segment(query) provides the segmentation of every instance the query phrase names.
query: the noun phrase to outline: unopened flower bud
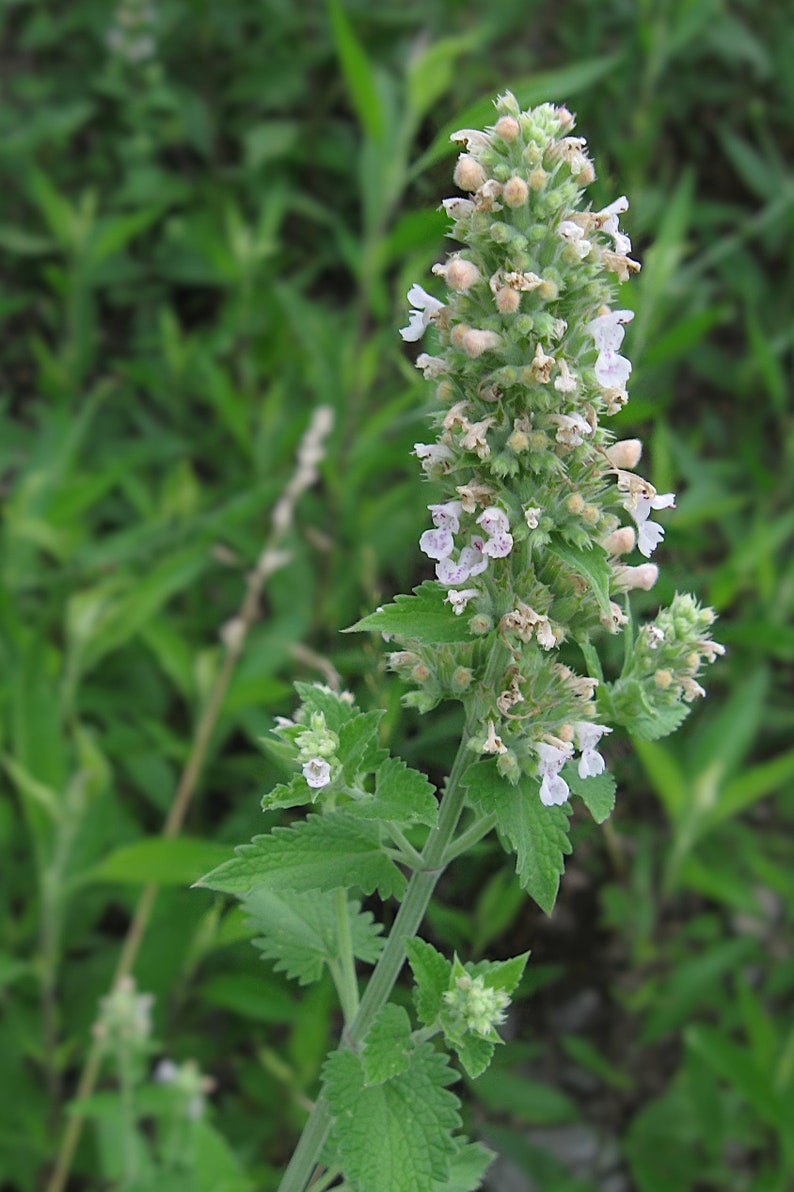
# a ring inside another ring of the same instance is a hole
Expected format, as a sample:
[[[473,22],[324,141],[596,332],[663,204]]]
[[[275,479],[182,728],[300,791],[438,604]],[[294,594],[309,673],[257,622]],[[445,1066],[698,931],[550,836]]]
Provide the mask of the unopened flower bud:
[[[428,678],[430,674],[429,669],[425,663],[420,661],[412,668],[410,677],[415,682],[419,684],[424,683]]]
[[[507,441],[507,446],[518,455],[529,449],[529,439],[527,433],[521,430],[514,430]]]
[[[520,125],[514,116],[502,116],[496,123],[493,128],[493,132],[504,140],[510,142],[514,141],[520,133]]]
[[[633,470],[639,462],[642,454],[642,442],[638,439],[629,439],[615,443],[606,450],[607,457],[616,468]]]
[[[597,506],[592,504],[586,504],[582,512],[582,519],[587,526],[594,527],[597,525],[601,517],[601,512]]]
[[[528,184],[531,190],[538,191],[544,189],[547,183],[549,175],[542,167],[537,166],[528,173]]]
[[[464,667],[457,667],[453,674],[450,685],[454,693],[461,694],[467,690],[471,685],[474,673],[470,668]]]
[[[505,314],[513,314],[519,309],[520,303],[520,293],[511,287],[504,287],[495,295],[495,304],[500,313]]]
[[[487,351],[496,349],[502,345],[502,339],[500,335],[490,330],[469,329],[463,336],[462,345],[468,356],[472,358],[478,357]]]
[[[480,272],[472,262],[459,257],[454,257],[444,266],[435,266],[432,272],[444,275],[447,284],[450,288],[458,292],[465,293],[482,278]]]
[[[659,669],[654,674],[654,684],[661,690],[667,690],[671,685],[673,681],[673,677],[670,671],[665,669]]]
[[[465,336],[471,329],[470,325],[463,323],[455,325],[452,329],[450,335],[450,339],[453,346],[459,349],[463,347],[463,341]]]
[[[468,626],[472,634],[479,636],[483,636],[489,633],[493,628],[493,619],[485,613],[477,613],[469,619]]]
[[[486,182],[487,176],[483,168],[477,160],[468,154],[462,154],[459,158],[453,176],[455,184],[462,190],[469,192],[475,192]]]
[[[517,759],[512,750],[508,750],[498,755],[496,764],[497,772],[503,777],[514,784],[518,781],[521,773],[520,767]]]
[[[608,554],[614,556],[619,556],[628,553],[633,550],[636,542],[636,534],[633,527],[625,526],[615,531],[602,541],[601,544]]]
[[[615,587],[621,590],[626,591],[637,589],[648,591],[652,589],[658,578],[659,570],[657,564],[647,563],[636,566],[620,566],[615,569]]]
[[[503,190],[502,197],[506,205],[511,208],[517,208],[523,206],[527,201],[529,189],[525,180],[516,174],[505,183]]]
[[[576,516],[581,514],[585,507],[585,502],[579,493],[572,493],[565,501],[566,509],[572,514]]]

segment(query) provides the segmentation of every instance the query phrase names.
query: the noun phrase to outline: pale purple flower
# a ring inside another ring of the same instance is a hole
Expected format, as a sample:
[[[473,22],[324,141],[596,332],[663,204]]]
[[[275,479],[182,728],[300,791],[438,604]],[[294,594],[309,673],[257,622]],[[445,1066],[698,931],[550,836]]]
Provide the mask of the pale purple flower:
[[[573,745],[567,744],[561,749],[545,742],[539,742],[534,747],[539,756],[538,773],[542,780],[540,790],[540,800],[546,806],[561,805],[568,800],[570,792],[568,785],[560,775],[560,771],[573,754]]]
[[[444,528],[437,528],[432,530],[427,530],[421,536],[419,542],[420,548],[430,559],[441,560],[448,558],[454,550],[454,539],[451,530]]]
[[[629,237],[619,231],[618,220],[618,215],[624,213],[629,207],[628,199],[624,195],[620,197],[598,213],[601,229],[613,238],[615,252],[622,255],[628,255],[631,251],[631,241]]]
[[[496,507],[488,507],[481,513],[477,519],[477,524],[482,526],[484,532],[490,536],[508,532],[510,527],[508,518],[504,511]]]
[[[303,775],[309,786],[315,789],[319,789],[324,787],[330,783],[330,768],[329,764],[325,759],[319,758],[312,758],[303,765],[302,770]]]
[[[450,501],[445,503],[428,506],[434,525],[440,529],[447,529],[453,534],[458,533],[460,526],[459,520],[462,512],[462,501]]]
[[[597,752],[596,747],[603,735],[612,731],[610,727],[586,721],[577,721],[572,724],[576,746],[581,751],[581,755],[578,768],[579,775],[582,779],[601,774],[606,768],[604,758]]]
[[[482,549],[483,554],[491,558],[502,558],[506,557],[511,553],[514,543],[513,536],[508,532],[499,532],[488,539],[484,544]]]

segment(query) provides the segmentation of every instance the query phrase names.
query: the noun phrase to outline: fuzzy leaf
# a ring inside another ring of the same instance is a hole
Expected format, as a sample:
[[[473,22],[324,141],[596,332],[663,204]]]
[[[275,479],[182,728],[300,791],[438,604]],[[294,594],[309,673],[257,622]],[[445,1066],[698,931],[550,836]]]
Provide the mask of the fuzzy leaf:
[[[445,1088],[456,1079],[444,1056],[428,1043],[416,1048],[406,1070],[379,1085],[366,1086],[363,1060],[350,1051],[338,1051],[331,1055],[325,1066],[326,1092],[334,1119],[332,1136],[348,1179],[362,1188],[406,1192],[432,1188],[436,1180],[446,1189],[452,1156],[457,1148],[451,1132],[459,1126],[458,1099]]]
[[[310,787],[302,773],[298,773],[293,776],[289,783],[279,784],[270,791],[262,796],[261,804],[263,811],[302,806],[314,802],[321,791]]]
[[[367,1034],[363,1050],[363,1060],[366,1086],[379,1085],[405,1071],[409,1067],[414,1047],[411,1035],[411,1024],[408,1014],[402,1007],[387,1003],[379,1013]]]
[[[496,1044],[489,1039],[475,1033],[468,1032],[460,1040],[449,1040],[456,1052],[462,1066],[469,1077],[475,1079],[488,1069],[492,1060]]]
[[[662,739],[677,730],[692,710],[690,704],[679,702],[667,708],[658,710],[654,716],[640,715],[630,720],[626,726],[632,737],[638,740],[651,741]]]
[[[233,858],[210,872],[196,884],[240,897],[258,889],[303,891],[326,890],[353,886],[368,894],[377,889],[381,897],[402,896],[406,885],[404,876],[382,852],[377,827],[360,821],[342,812],[322,816],[314,815],[289,827],[276,827],[270,834],[256,837],[247,845],[240,846]]]
[[[576,767],[569,765],[564,768],[563,775],[573,793],[582,799],[596,823],[603,823],[609,816],[614,808],[616,784],[614,776],[607,771],[595,776],[581,778]]]
[[[482,976],[487,989],[501,989],[508,994],[512,994],[520,982],[530,956],[528,951],[506,961],[481,961],[475,964],[466,964],[466,969],[473,977]]]
[[[444,603],[444,590],[434,581],[427,581],[414,590],[414,595],[397,595],[394,602],[363,618],[344,632],[381,632],[403,639],[412,639],[428,644],[448,644],[472,641],[466,617],[456,615],[449,604]]]
[[[423,1024],[429,1026],[435,1023],[444,1005],[443,994],[449,989],[452,966],[429,942],[417,937],[407,943],[406,950],[408,958],[415,979],[414,1000],[418,1017]]]
[[[481,1187],[483,1177],[495,1155],[480,1143],[469,1143],[461,1146],[456,1155],[452,1158],[448,1180],[434,1186],[433,1192],[474,1192]]]
[[[606,553],[602,548],[594,546],[589,550],[583,550],[554,539],[548,546],[549,552],[557,557],[569,568],[587,581],[598,603],[599,609],[611,620],[609,604],[609,583],[611,575]]]
[[[379,725],[385,714],[385,710],[376,710],[357,715],[352,719],[343,725],[339,733],[339,744],[338,755],[343,767],[343,773],[346,780],[352,783],[360,772],[372,772],[386,755],[385,751],[377,748]]]
[[[486,814],[495,813],[499,832],[516,854],[516,870],[522,886],[548,915],[553,909],[559,886],[559,879],[564,870],[563,856],[571,851],[567,833],[567,817],[569,813],[564,807],[546,807],[540,801],[537,781],[523,774],[515,786],[498,775],[494,762],[484,761],[470,766],[464,776],[471,801]]]
[[[421,823],[431,827],[436,823],[438,808],[434,787],[423,774],[406,766],[400,759],[391,757],[380,766],[377,774],[375,795],[369,800],[356,803],[345,809],[351,814],[364,819],[378,819],[404,826]]]
[[[260,889],[246,896],[242,906],[248,928],[259,934],[252,941],[266,959],[274,961],[276,971],[281,971],[303,986],[321,979],[324,966],[336,961],[339,955],[336,900],[333,893],[314,891],[305,895],[291,891],[283,896],[268,890]],[[347,906],[354,955],[370,965],[376,962],[382,949],[381,927],[369,912],[361,912],[359,901],[349,900]]]
[[[305,710],[305,724],[309,723],[312,712],[320,712],[324,715],[328,729],[339,733],[343,725],[358,715],[358,709],[353,705],[345,701],[324,685],[296,682],[295,687]]]

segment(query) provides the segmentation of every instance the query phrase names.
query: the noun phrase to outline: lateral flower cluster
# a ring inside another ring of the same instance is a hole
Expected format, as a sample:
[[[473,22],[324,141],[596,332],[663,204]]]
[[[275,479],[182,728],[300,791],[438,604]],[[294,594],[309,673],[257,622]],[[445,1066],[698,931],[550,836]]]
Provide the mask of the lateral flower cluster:
[[[643,447],[635,439],[616,442],[602,422],[625,406],[632,363],[621,351],[633,311],[615,306],[616,285],[641,269],[618,222],[629,206],[624,195],[597,212],[587,205],[584,192],[596,175],[583,138],[573,135],[574,118],[566,108],[546,104],[524,113],[510,93],[496,99],[497,121],[484,131],[463,128],[451,138],[462,147],[453,177],[464,196],[444,200],[453,238],[463,246],[432,269],[447,288],[439,297],[414,284],[409,291],[410,316],[400,335],[415,343],[431,330],[440,344],[435,354],[420,353],[415,364],[436,387],[435,440],[414,447],[426,477],[442,489],[443,499],[427,506],[432,524],[419,542],[455,615],[467,615],[472,644],[439,649],[401,634],[405,649],[390,656],[391,667],[419,686],[406,699],[424,712],[445,696],[477,701],[480,728],[471,741],[473,751],[495,756],[500,773],[516,782],[522,773],[538,776],[540,798],[547,806],[566,802],[570,790],[562,770],[574,760],[581,779],[599,775],[606,765],[596,747],[611,727],[598,721],[595,677],[576,673],[563,643],[589,644],[600,632],[619,633],[626,623],[625,593],[653,588],[659,572],[654,562],[630,560],[635,548],[646,561],[664,538],[664,526],[650,514],[676,506],[674,493],[661,494],[636,471]],[[495,685],[486,689],[480,679],[498,637],[509,657]],[[692,680],[671,680],[670,690],[685,700],[703,690]]]

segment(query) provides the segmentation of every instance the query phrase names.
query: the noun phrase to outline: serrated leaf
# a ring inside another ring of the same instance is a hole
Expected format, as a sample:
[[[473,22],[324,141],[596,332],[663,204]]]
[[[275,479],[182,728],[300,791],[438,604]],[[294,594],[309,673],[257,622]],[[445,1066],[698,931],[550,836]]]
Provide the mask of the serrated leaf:
[[[434,1025],[444,1005],[443,995],[449,988],[452,964],[428,942],[417,937],[407,943],[406,951],[415,982],[414,1001],[419,1019],[425,1025]]]
[[[283,896],[268,890],[257,890],[244,899],[242,907],[248,928],[259,935],[252,941],[267,960],[275,961],[275,968],[303,986],[320,980],[325,965],[329,965],[339,958],[339,946],[336,897],[333,893],[314,891],[306,895],[291,891]],[[347,906],[353,954],[370,965],[376,962],[383,947],[382,928],[369,912],[362,912],[358,901],[349,899]]]
[[[379,1085],[405,1071],[409,1067],[414,1047],[410,1020],[404,1008],[388,1003],[379,1013],[367,1034],[363,1050],[363,1060],[366,1086]]]
[[[551,914],[559,887],[559,879],[564,870],[563,856],[571,851],[568,835],[567,810],[558,806],[547,807],[540,803],[538,782],[523,774],[515,786],[499,775],[492,761],[477,762],[468,768],[463,779],[469,790],[470,800],[486,814],[496,813],[498,831],[516,854],[516,870],[522,886],[547,914]]]
[[[456,615],[449,604],[444,603],[445,598],[443,589],[434,581],[427,581],[414,590],[414,596],[398,595],[394,602],[365,617],[343,632],[376,632],[385,633],[403,639],[412,639],[428,644],[451,644],[473,641],[466,617]]]
[[[520,982],[531,953],[528,951],[506,961],[482,961],[475,964],[467,964],[466,969],[473,977],[482,976],[486,988],[501,990],[508,994],[512,994]]]
[[[589,550],[583,550],[554,539],[548,546],[548,551],[559,559],[574,572],[586,580],[596,599],[600,610],[611,621],[609,593],[609,585],[611,574],[606,552],[600,546],[594,546]]]
[[[381,758],[385,756],[385,751],[379,750],[377,744],[380,723],[386,711],[380,709],[357,715],[341,727],[339,734],[339,742],[338,757],[342,763],[344,779],[352,783],[360,772],[372,772],[378,765]]]
[[[682,702],[658,711],[654,716],[638,715],[625,725],[633,738],[642,741],[653,741],[661,739],[671,734],[678,729],[691,711],[691,705]]]
[[[488,1069],[492,1060],[496,1044],[489,1039],[468,1031],[461,1039],[450,1041],[456,1052],[462,1066],[469,1077],[475,1079]]]
[[[436,1184],[433,1192],[474,1192],[481,1187],[483,1176],[495,1157],[494,1153],[479,1143],[470,1143],[462,1146],[452,1159],[448,1178],[443,1185]]]
[[[404,826],[420,823],[432,827],[437,822],[438,804],[435,794],[435,788],[423,774],[407,766],[400,758],[387,758],[377,772],[375,795],[370,800],[357,803],[345,810],[363,819],[376,819]]]
[[[428,1043],[416,1048],[407,1070],[380,1085],[366,1086],[363,1061],[351,1051],[338,1051],[331,1055],[325,1066],[326,1094],[334,1118],[332,1138],[338,1150],[346,1176],[362,1188],[406,1192],[432,1187],[437,1180],[445,1187],[455,1149],[452,1131],[459,1126],[458,1099],[445,1087],[457,1079],[444,1056]]]
[[[269,792],[262,796],[261,805],[263,811],[268,811],[305,805],[314,802],[320,791],[310,787],[302,774],[295,774],[288,784],[279,784]]]
[[[327,727],[334,732],[339,733],[343,725],[360,713],[354,705],[341,700],[333,691],[322,685],[296,682],[295,687],[306,713],[304,723],[308,725],[312,712],[323,713]]]
[[[569,765],[563,769],[563,776],[573,793],[582,799],[596,823],[602,823],[608,818],[614,808],[616,784],[614,776],[607,771],[595,776],[581,778],[576,767]]]
[[[276,827],[270,834],[256,837],[250,844],[238,847],[234,858],[207,874],[197,885],[242,897],[257,889],[308,891],[355,887],[368,894],[377,890],[383,899],[391,896],[402,897],[407,883],[402,873],[382,852],[378,828],[341,812],[323,816],[314,815],[289,827]]]

